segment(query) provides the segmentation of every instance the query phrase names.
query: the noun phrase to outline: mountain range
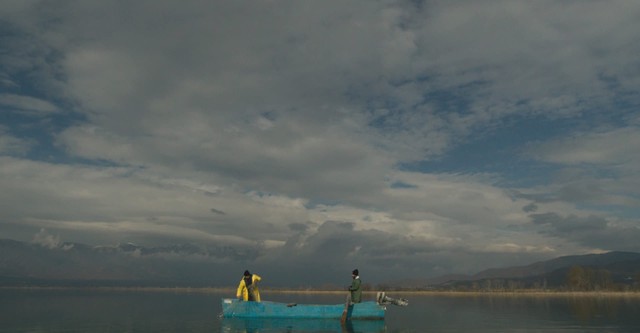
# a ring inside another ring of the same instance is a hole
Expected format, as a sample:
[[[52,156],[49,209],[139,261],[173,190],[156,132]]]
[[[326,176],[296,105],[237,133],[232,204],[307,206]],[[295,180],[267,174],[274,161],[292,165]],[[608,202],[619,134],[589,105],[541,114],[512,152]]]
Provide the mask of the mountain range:
[[[492,268],[484,270],[472,275],[449,275],[428,279],[404,281],[403,284],[418,288],[443,288],[451,286],[460,287],[495,280],[518,282],[522,285],[530,287],[535,284],[556,289],[566,286],[568,274],[571,268],[577,266],[594,271],[607,271],[611,278],[611,282],[618,284],[631,284],[640,279],[640,253],[630,252],[613,251],[599,254],[574,255],[558,257],[550,260],[537,262],[525,265],[501,268]]]
[[[0,239],[0,286],[72,286],[189,286],[193,287],[228,286],[238,280],[238,272],[244,270],[240,263],[254,257],[257,253],[241,252],[229,247],[205,247],[189,244],[155,247],[144,247],[129,243],[110,246],[90,246],[78,243],[60,243],[53,246],[5,239]],[[614,283],[632,283],[640,277],[640,253],[614,251],[609,253],[565,256],[520,266],[487,269],[472,275],[449,275],[435,278],[392,281],[384,284],[392,288],[429,289],[456,286],[467,286],[493,280],[516,281],[522,284],[544,283],[546,287],[557,288],[566,283],[568,271],[575,266],[608,271]]]
[[[241,262],[250,257],[254,257],[256,253],[243,253],[229,247],[203,247],[187,244],[158,247],[144,247],[129,243],[110,246],[90,246],[78,243],[60,243],[51,246],[5,239],[0,241],[0,285],[65,285],[134,286],[195,286],[199,287],[226,284],[230,281],[236,281],[240,267],[235,267],[233,272],[221,272],[216,262],[226,261]]]

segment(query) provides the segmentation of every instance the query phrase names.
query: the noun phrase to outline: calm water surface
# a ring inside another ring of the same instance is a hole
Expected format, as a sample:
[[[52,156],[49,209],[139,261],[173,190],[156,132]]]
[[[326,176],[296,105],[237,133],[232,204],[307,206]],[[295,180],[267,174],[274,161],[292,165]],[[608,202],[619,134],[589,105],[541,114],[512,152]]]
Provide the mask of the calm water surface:
[[[411,304],[405,308],[389,306],[385,321],[355,321],[343,328],[336,320],[245,320],[220,318],[220,299],[232,295],[222,294],[152,292],[133,292],[52,290],[0,290],[0,332],[207,332],[211,333],[262,332],[491,332],[640,332],[640,298],[574,297],[482,296],[436,296],[387,294],[408,298]],[[265,300],[288,302],[328,304],[342,303],[345,295],[263,294]]]

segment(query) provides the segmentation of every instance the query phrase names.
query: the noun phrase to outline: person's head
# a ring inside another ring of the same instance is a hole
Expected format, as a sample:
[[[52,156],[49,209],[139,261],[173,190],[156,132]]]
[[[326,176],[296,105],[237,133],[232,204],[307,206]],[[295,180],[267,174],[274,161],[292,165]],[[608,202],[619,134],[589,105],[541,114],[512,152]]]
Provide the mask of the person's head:
[[[352,271],[352,275],[355,277],[359,275],[359,273],[358,269],[355,269]]]
[[[251,273],[247,270],[245,270],[244,275],[246,277],[251,276]]]

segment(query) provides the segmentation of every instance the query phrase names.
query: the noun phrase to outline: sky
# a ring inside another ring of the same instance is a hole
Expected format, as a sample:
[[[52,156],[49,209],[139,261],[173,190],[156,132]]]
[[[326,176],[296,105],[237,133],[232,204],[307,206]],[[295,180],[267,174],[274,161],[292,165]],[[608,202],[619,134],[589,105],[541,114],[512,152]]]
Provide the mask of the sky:
[[[531,1],[509,0],[463,1],[96,1],[9,0],[0,2],[0,238],[64,246],[64,241],[106,246],[131,242],[145,247],[175,244],[213,245],[252,255],[244,260],[219,255],[214,259],[221,268],[243,266],[282,284],[293,279],[332,276],[348,279],[355,267],[367,281],[474,273],[487,268],[521,265],[566,255],[620,251],[640,251],[640,35],[640,1]]]

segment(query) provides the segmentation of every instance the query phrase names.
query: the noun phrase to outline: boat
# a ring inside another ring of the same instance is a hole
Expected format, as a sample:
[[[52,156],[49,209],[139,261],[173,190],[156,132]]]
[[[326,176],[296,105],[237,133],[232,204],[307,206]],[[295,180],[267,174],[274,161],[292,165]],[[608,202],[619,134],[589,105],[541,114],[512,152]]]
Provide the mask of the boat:
[[[222,317],[227,318],[286,318],[315,319],[338,319],[345,320],[358,319],[383,320],[385,315],[386,305],[391,304],[403,306],[409,305],[405,299],[394,299],[387,296],[383,293],[378,293],[375,301],[367,301],[359,303],[351,303],[348,299],[346,304],[309,304],[283,303],[267,301],[255,302],[226,298],[222,298]]]
[[[220,321],[220,332],[321,332],[330,332],[343,333],[348,332],[371,333],[382,333],[387,332],[386,328],[386,324],[384,320],[349,320],[342,324],[339,320],[331,319],[303,318],[222,318]]]

